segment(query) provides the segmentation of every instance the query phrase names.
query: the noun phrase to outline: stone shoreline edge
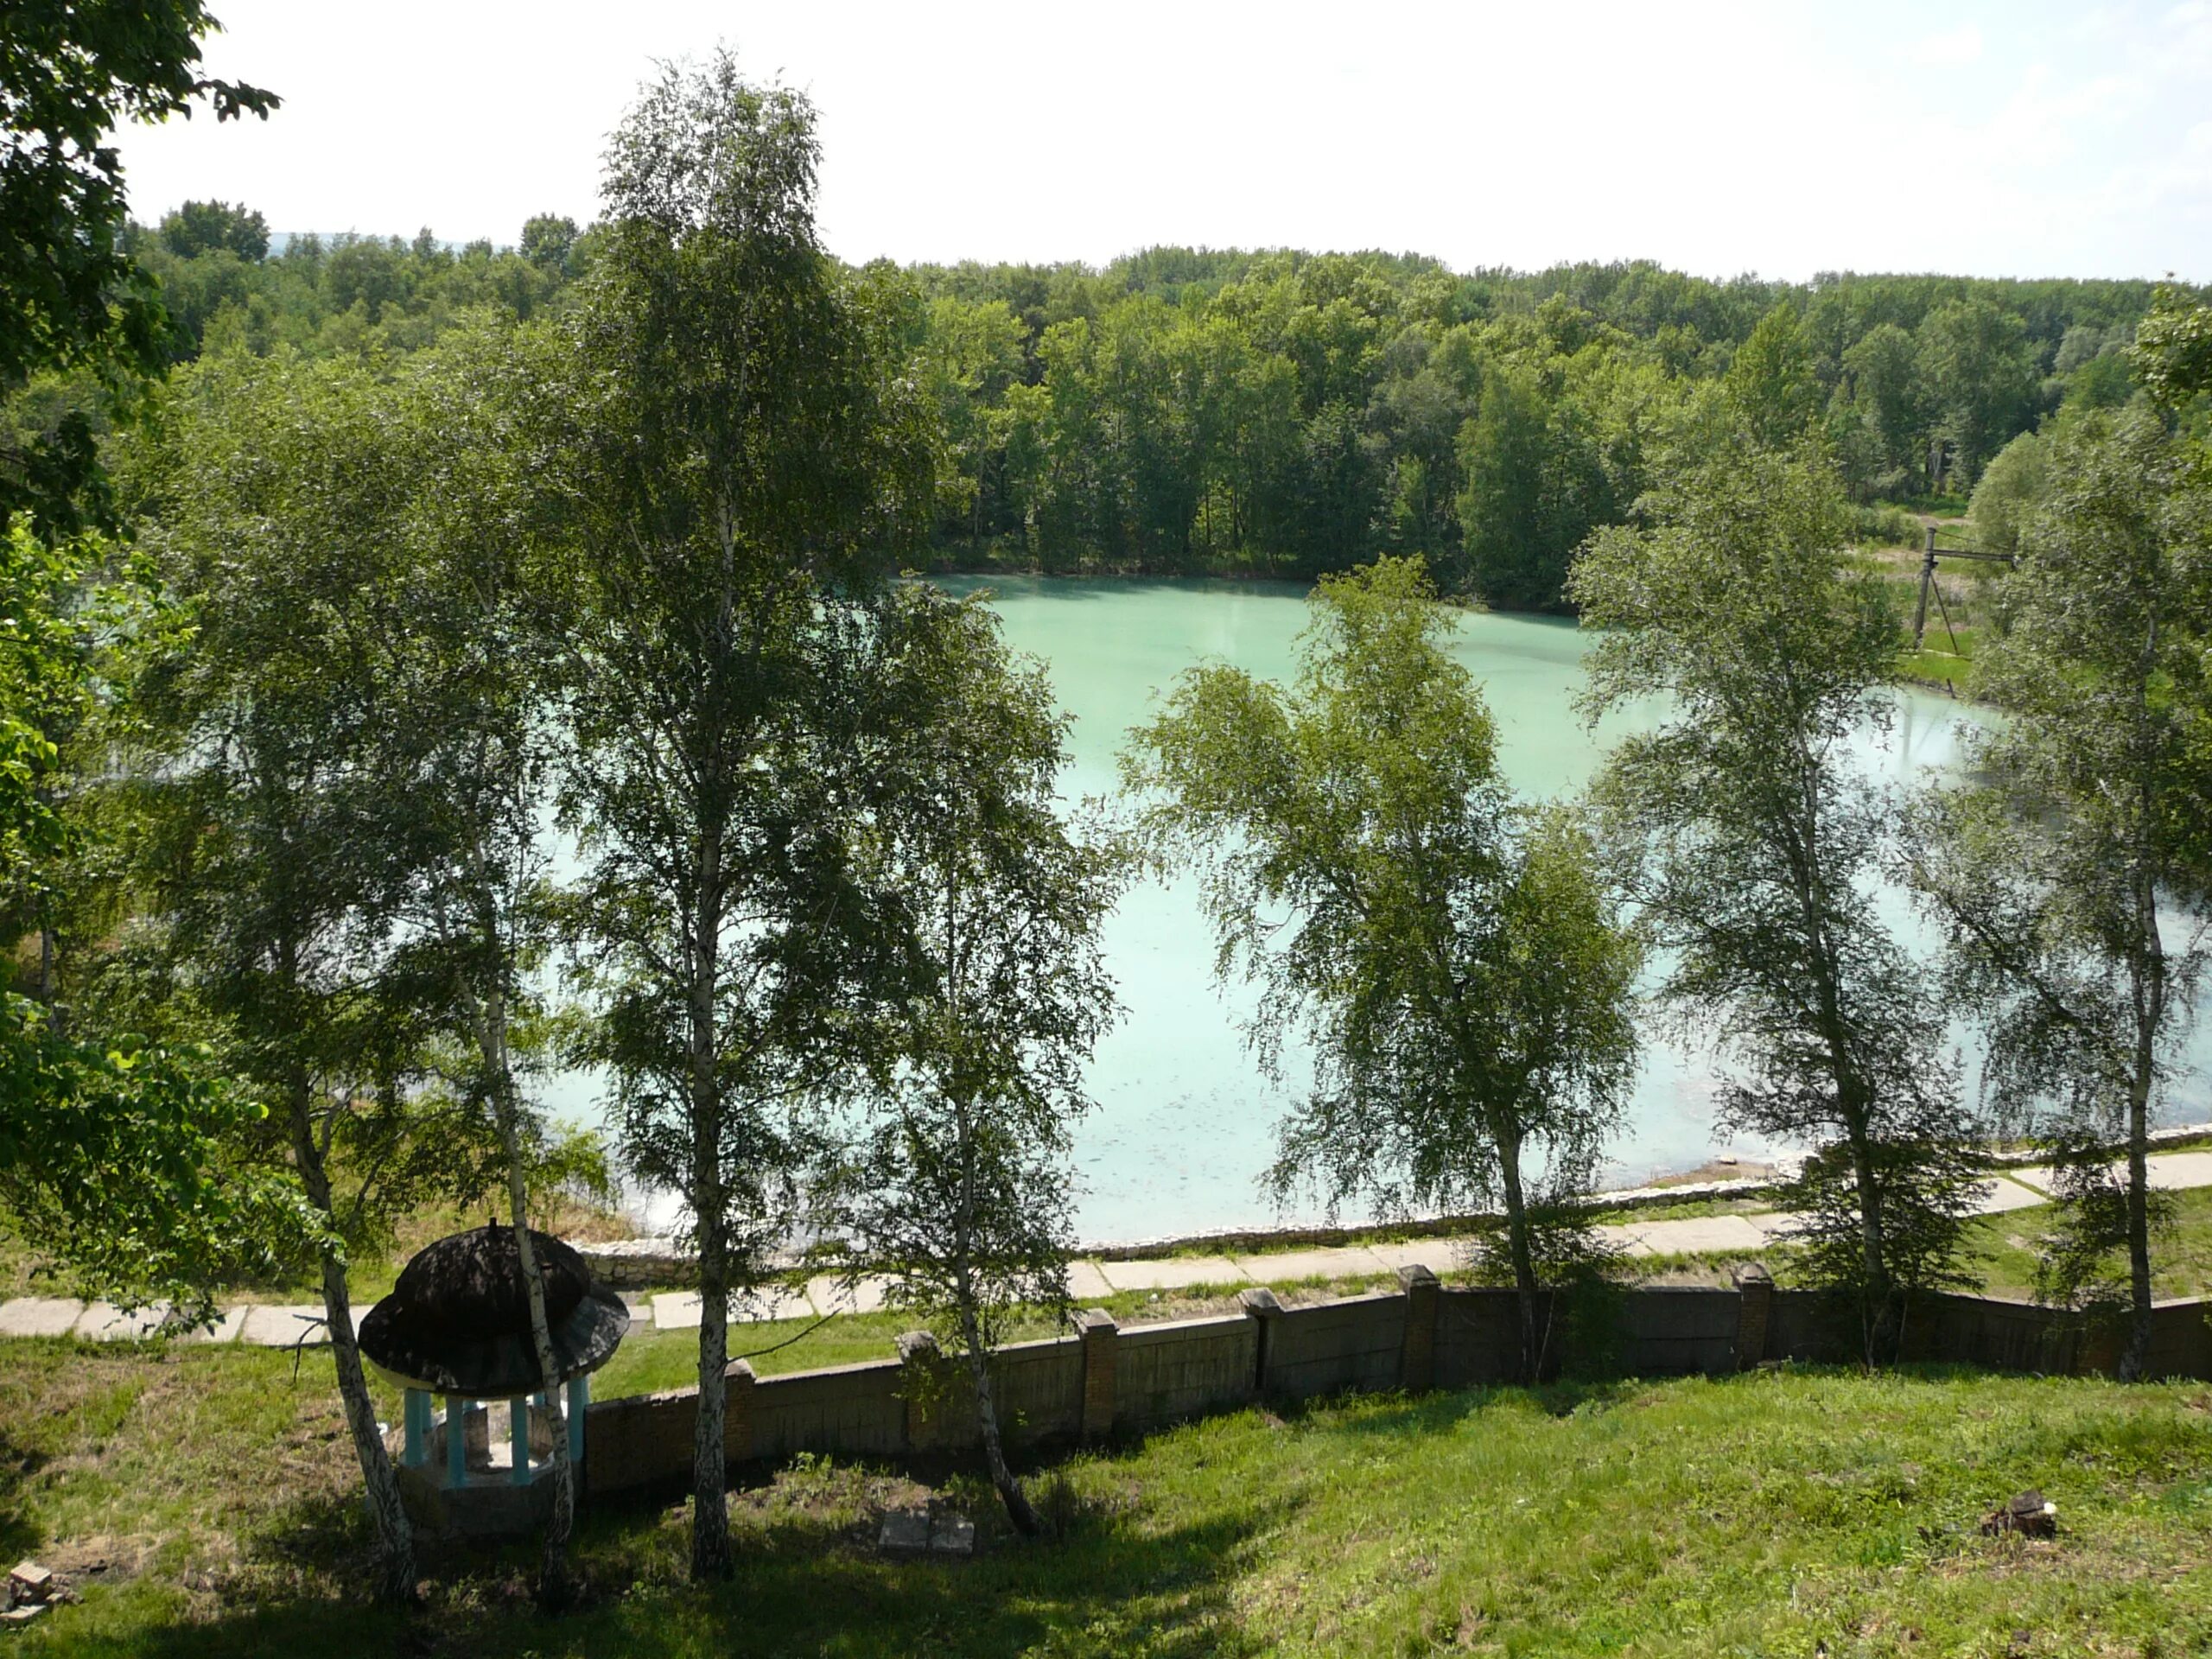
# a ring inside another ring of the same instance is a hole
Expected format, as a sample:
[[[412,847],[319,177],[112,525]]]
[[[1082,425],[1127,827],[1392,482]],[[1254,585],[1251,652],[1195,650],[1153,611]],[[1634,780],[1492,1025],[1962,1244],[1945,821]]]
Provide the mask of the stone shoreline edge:
[[[1378,1239],[1428,1238],[1466,1232],[1495,1219],[1490,1213],[1472,1213],[1396,1222],[1274,1229],[1228,1229],[1144,1239],[1081,1243],[1074,1253],[1080,1259],[1111,1262],[1145,1259],[1195,1251],[1254,1253],[1270,1249],[1343,1245]],[[611,1281],[678,1283],[692,1271],[696,1259],[671,1236],[601,1243],[573,1243],[588,1263]],[[1660,1208],[1721,1199],[1754,1198],[1774,1193],[1782,1181],[1767,1176],[1624,1189],[1591,1196],[1583,1207],[1592,1215],[1631,1209]],[[2152,1150],[2164,1149],[2212,1137],[2212,1122],[2153,1130],[2147,1139]],[[1993,1169],[2029,1166],[2046,1160],[2047,1151],[2028,1149],[1991,1152],[1987,1164]]]

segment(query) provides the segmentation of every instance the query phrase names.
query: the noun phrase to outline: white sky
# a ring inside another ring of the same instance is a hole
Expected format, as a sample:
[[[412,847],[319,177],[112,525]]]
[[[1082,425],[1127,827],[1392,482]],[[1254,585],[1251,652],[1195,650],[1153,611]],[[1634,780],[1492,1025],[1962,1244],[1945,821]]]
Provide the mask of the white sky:
[[[219,127],[205,115],[123,136],[133,213],[149,223],[186,197],[245,200],[276,228],[512,240],[532,212],[595,213],[601,147],[654,60],[731,43],[751,75],[786,79],[816,99],[825,152],[818,213],[828,245],[849,259],[1106,259],[1154,243],[1420,250],[1459,268],[1644,257],[1700,274],[1806,277],[1821,270],[1936,270],[1976,274],[2212,277],[2212,0],[2105,5],[1838,0],[1824,8],[1683,0],[1609,4],[1147,4],[823,3],[822,0],[388,0],[367,9],[319,0],[212,0],[228,31],[208,43],[209,72],[265,86],[286,99],[271,121]]]

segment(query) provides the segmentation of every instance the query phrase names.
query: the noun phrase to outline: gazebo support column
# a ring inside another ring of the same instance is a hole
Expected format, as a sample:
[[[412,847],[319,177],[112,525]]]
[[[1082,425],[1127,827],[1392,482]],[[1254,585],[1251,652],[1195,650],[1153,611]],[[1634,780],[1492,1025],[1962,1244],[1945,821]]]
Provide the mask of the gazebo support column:
[[[404,1463],[406,1467],[421,1468],[426,1465],[429,1455],[428,1443],[431,1417],[430,1397],[425,1390],[410,1387],[404,1391]]]
[[[446,1485],[457,1491],[467,1484],[467,1401],[449,1394],[447,1397],[446,1427]]]
[[[531,1402],[527,1395],[518,1395],[510,1401],[512,1460],[511,1480],[515,1485],[527,1485],[531,1479]]]
[[[584,1453],[585,1418],[590,1398],[589,1374],[581,1374],[569,1380],[567,1385],[566,1428],[569,1459],[572,1465],[581,1465]]]

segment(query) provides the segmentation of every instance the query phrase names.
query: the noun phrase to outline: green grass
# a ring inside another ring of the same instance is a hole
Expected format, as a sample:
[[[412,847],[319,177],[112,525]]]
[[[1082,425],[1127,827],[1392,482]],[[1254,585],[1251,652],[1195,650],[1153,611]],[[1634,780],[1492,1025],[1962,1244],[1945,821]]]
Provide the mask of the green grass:
[[[427,1605],[408,1620],[359,1604],[362,1532],[324,1360],[310,1358],[295,1390],[282,1357],[201,1350],[166,1356],[19,1342],[0,1345],[0,1541],[73,1569],[86,1598],[16,1641],[24,1654],[943,1655],[1003,1656],[1482,1653],[1535,1655],[2184,1655],[2212,1643],[2212,1394],[2202,1389],[1914,1372],[1872,1376],[1822,1371],[1372,1398],[1288,1413],[1236,1412],[1060,1465],[1073,1522],[1062,1542],[1026,1545],[1007,1536],[972,1474],[920,1485],[908,1471],[804,1459],[735,1496],[740,1567],[731,1583],[698,1591],[683,1583],[683,1512],[636,1510],[588,1517],[575,1549],[593,1590],[582,1613],[549,1622],[526,1607],[527,1547],[425,1553]],[[867,1546],[880,1509],[935,1497],[958,1503],[984,1523],[982,1557],[963,1564],[891,1564]],[[1979,1516],[2031,1484],[2057,1501],[2065,1532],[2054,1544],[1980,1538]]]
[[[1963,518],[1970,508],[1969,496],[1949,493],[1923,493],[1918,495],[1901,497],[1873,505],[1878,506],[1893,505],[1910,512],[1940,518]]]
[[[1901,664],[1900,673],[1910,678],[1924,681],[1939,681],[1962,690],[1971,673],[1971,658],[1940,651],[1924,649],[1908,655]]]

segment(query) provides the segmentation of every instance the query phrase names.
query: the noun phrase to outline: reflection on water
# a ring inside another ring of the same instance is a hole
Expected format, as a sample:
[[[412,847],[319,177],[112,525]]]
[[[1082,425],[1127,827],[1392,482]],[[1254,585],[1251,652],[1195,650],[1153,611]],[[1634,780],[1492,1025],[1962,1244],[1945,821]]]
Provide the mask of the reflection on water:
[[[1280,1211],[1258,1184],[1271,1156],[1274,1125],[1309,1072],[1300,1052],[1287,1052],[1280,1087],[1260,1077],[1238,1028],[1253,1005],[1247,987],[1218,988],[1212,978],[1212,944],[1188,877],[1131,889],[1109,922],[1104,944],[1127,1013],[1099,1047],[1090,1074],[1097,1109],[1077,1132],[1078,1227],[1086,1241],[1119,1240],[1318,1219],[1310,1205]],[[1218,659],[1267,678],[1287,677],[1304,618],[1302,590],[1290,584],[997,578],[950,580],[954,592],[991,587],[1011,645],[1044,659],[1063,705],[1074,718],[1072,763],[1062,779],[1069,800],[1109,792],[1124,733],[1150,715],[1156,694],[1194,663]],[[1572,709],[1586,639],[1568,620],[1478,613],[1463,620],[1455,650],[1482,684],[1498,728],[1503,770],[1524,796],[1556,796],[1580,790],[1614,741],[1656,721],[1656,705],[1621,711],[1590,732]],[[1634,1100],[1612,1150],[1614,1175],[1630,1179],[1695,1165],[1723,1147],[1713,1137],[1713,1084],[1704,1056],[1656,1046],[1648,1050]],[[1902,692],[1889,733],[1866,732],[1856,747],[1875,777],[1899,783],[1955,759],[1961,725],[1989,716],[1942,697]],[[557,1109],[593,1116],[591,1080],[570,1077],[558,1089]],[[1925,937],[1899,894],[1884,910],[1910,939]],[[2176,1109],[2202,1105],[2202,1066]],[[1751,1141],[1736,1143],[1747,1154],[1767,1149]]]

